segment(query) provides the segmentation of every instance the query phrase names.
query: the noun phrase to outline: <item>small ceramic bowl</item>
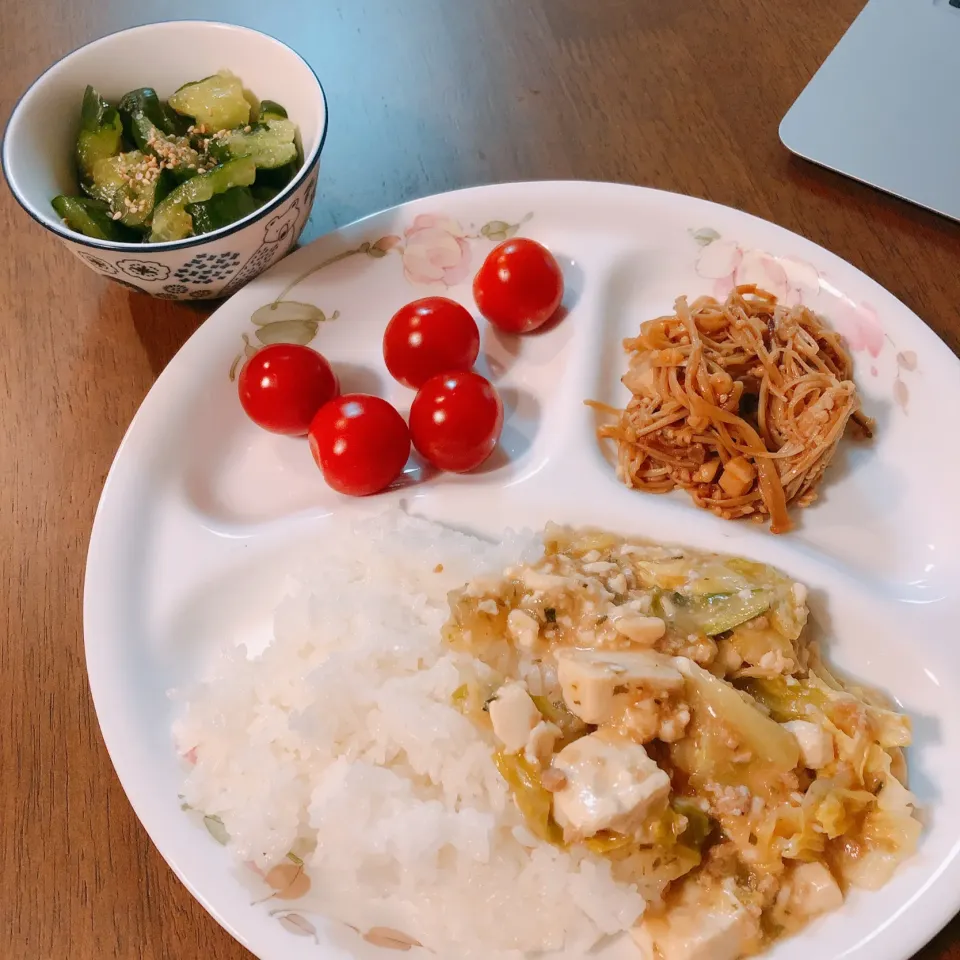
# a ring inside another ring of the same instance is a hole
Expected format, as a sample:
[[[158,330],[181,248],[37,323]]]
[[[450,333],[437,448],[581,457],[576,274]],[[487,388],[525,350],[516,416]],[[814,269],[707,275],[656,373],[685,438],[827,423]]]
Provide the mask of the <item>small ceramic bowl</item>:
[[[296,242],[307,221],[316,190],[320,156],[327,128],[327,106],[322,86],[310,66],[293,50],[270,36],[236,25],[199,21],[173,21],[135,27],[101,38],[67,55],[39,77],[18,102],[5,131],[2,153],[3,170],[14,195],[30,216],[59,237],[76,256],[97,273],[151,295],[169,299],[205,299],[228,295],[281,258]],[[86,84],[91,84],[107,99],[115,103],[127,90],[150,85],[165,99],[182,85],[225,69],[233,71],[256,96],[283,104],[300,131],[305,162],[295,178],[277,197],[250,215],[220,230],[184,240],[154,244],[99,241],[73,232],[58,218],[50,203],[57,194],[79,194],[73,155],[81,100]]]

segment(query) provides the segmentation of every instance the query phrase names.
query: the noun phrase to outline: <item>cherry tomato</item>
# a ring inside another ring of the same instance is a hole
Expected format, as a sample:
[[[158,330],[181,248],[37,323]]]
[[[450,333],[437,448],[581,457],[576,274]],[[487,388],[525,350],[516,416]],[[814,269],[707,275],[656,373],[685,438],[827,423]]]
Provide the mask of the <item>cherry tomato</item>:
[[[356,496],[364,496],[378,492],[389,486],[401,473],[410,453],[410,438],[406,423],[396,409],[383,399],[365,394],[347,394],[333,400],[319,410],[310,425],[309,440],[311,451],[328,484],[340,493]]]
[[[490,252],[474,278],[473,289],[475,300],[482,315],[494,326],[511,333],[527,333],[543,325],[556,311],[562,299],[564,287],[561,269],[551,252],[535,241],[524,238],[514,238],[501,243]]]
[[[322,355],[306,346],[296,344],[276,343],[262,348],[245,362],[238,377],[238,389],[241,405],[251,420],[265,429],[280,434],[301,436],[307,433],[314,416],[321,407],[339,394],[339,383],[330,365]]]
[[[503,407],[499,396],[488,380],[471,371],[456,371],[433,377],[420,388],[413,402],[410,413],[410,431],[414,446],[429,461],[438,468],[453,472],[465,472],[474,469],[484,462],[493,450],[500,436],[503,423]]]
[[[461,305],[445,297],[433,296],[417,300],[401,308],[388,323],[383,338],[384,360],[389,371],[401,384],[416,389],[431,377],[440,373],[457,370],[469,370],[477,359],[480,343],[479,330],[469,312]]]

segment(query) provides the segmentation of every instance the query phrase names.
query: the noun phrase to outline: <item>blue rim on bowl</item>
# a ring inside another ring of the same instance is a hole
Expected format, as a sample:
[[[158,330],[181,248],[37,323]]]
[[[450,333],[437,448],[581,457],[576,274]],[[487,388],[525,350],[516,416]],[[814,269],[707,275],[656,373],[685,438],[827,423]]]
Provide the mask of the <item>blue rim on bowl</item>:
[[[75,48],[56,61],[40,74],[19,97],[7,122],[0,151],[0,164],[7,184],[17,202],[35,222],[73,243],[98,249],[127,252],[144,250],[171,251],[185,249],[228,236],[260,220],[273,211],[299,186],[318,164],[329,126],[329,105],[323,85],[309,62],[291,47],[272,35],[240,25],[198,18],[143,24],[110,33]],[[48,74],[66,60],[79,52],[109,39],[161,24],[204,24],[238,30],[263,37],[284,48],[300,60],[316,81],[324,109],[323,123],[316,144],[293,179],[269,202],[244,218],[217,230],[180,240],[155,243],[106,241],[95,239],[73,231],[58,222],[42,219],[17,188],[9,176],[8,139],[7,134],[24,100]]]

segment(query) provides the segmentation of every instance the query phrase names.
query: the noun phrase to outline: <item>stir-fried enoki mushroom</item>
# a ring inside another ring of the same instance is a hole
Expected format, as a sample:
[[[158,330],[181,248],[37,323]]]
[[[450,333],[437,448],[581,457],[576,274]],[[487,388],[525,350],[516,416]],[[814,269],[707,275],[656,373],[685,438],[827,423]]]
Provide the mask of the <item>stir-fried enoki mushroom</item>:
[[[839,335],[828,329],[817,315],[804,306],[779,306],[776,297],[751,285],[738,286],[724,303],[704,296],[689,304],[684,296],[675,301],[675,314],[644,322],[639,336],[623,342],[631,360],[623,382],[634,395],[615,424],[600,427],[600,435],[618,443],[618,476],[629,486],[651,492],[667,492],[679,486],[689,491],[697,505],[730,519],[748,516],[761,521],[769,515],[774,534],[791,529],[787,504],[807,505],[815,499],[817,486],[851,418],[867,438],[872,435],[872,421],[863,415],[852,375],[852,362]]]

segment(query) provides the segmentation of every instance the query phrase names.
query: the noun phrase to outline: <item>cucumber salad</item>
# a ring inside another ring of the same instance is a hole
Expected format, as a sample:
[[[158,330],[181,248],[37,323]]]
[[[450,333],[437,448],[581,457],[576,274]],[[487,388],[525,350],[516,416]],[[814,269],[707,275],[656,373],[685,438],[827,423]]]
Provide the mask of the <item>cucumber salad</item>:
[[[83,97],[75,155],[82,195],[54,197],[52,205],[69,229],[94,239],[123,242],[166,242],[202,235],[229,225],[269,202],[291,181],[304,162],[298,129],[281,105],[269,100],[257,101],[236,75],[223,72],[180,87],[166,102],[150,87],[131,90],[114,106],[88,85]]]

